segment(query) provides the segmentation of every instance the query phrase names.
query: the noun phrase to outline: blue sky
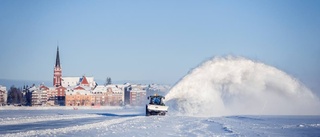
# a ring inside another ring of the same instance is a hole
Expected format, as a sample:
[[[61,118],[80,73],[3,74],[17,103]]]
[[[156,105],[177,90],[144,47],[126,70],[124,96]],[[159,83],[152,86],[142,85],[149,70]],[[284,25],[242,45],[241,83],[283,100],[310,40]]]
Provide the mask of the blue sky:
[[[0,72],[0,78],[7,79],[34,80],[52,80],[57,44],[59,40],[61,62],[64,76],[80,76],[84,74],[103,80],[108,76],[115,80],[149,80],[159,83],[174,84],[190,70],[211,57],[229,55],[241,56],[260,61],[278,68],[301,80],[308,86],[319,91],[320,75],[320,2],[316,0],[303,1],[299,0],[272,0],[216,1],[212,0],[204,1],[89,1],[58,0],[53,1],[28,1],[18,0],[8,1],[0,0],[0,44],[1,48],[0,61],[1,65]]]

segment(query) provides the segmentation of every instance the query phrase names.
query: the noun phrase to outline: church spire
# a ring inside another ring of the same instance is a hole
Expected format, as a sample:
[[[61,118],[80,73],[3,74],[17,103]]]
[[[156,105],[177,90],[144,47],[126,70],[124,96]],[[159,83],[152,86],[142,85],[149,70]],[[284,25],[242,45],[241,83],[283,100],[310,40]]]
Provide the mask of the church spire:
[[[57,87],[61,86],[62,76],[62,71],[60,63],[59,50],[59,46],[57,46],[56,63],[55,61],[54,73],[53,84],[56,88]]]
[[[56,58],[56,62],[55,67],[59,67],[60,69],[60,63],[59,50],[59,46],[57,46],[57,51]]]

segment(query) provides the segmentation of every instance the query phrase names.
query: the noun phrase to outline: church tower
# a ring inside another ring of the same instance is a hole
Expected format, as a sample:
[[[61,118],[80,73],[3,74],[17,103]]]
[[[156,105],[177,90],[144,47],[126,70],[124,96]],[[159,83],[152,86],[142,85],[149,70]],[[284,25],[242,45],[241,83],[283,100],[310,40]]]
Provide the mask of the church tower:
[[[57,47],[56,61],[54,69],[54,73],[53,84],[54,87],[59,87],[63,84],[61,82],[62,76],[62,70],[60,64],[59,49],[59,47]]]

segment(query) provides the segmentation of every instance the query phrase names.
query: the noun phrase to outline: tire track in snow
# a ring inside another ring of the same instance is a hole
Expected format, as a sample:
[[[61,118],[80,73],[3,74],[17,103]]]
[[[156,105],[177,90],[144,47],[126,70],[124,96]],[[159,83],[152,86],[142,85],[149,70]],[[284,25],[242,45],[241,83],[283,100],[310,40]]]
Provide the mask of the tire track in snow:
[[[100,122],[88,124],[71,126],[62,128],[51,129],[39,130],[33,130],[22,132],[9,134],[5,134],[4,137],[13,137],[32,136],[54,136],[66,134],[71,134],[69,133],[80,131],[92,129],[98,127],[107,127],[114,124],[121,123],[128,120],[137,118],[135,117],[127,117],[121,118],[121,117],[119,118],[111,119]]]
[[[100,115],[90,114],[79,114],[77,115],[59,115],[47,116],[29,117],[11,118],[0,118],[0,126],[11,125],[15,125],[31,123],[40,122],[49,121],[66,120],[78,119],[87,118],[104,117]]]

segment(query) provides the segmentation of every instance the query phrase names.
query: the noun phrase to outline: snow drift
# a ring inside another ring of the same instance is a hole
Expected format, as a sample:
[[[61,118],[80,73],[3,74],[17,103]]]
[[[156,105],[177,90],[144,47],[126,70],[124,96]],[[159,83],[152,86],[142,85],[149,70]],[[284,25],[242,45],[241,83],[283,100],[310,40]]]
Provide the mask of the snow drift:
[[[312,92],[296,79],[282,71],[271,66],[266,65],[262,63],[254,61],[241,57],[235,57],[230,56],[226,57],[217,57],[209,60],[193,70],[179,81],[169,92],[166,96],[166,103],[169,107],[169,112],[182,115],[199,116],[211,116],[234,115],[307,115],[320,114],[319,110],[320,106],[319,99]]]

